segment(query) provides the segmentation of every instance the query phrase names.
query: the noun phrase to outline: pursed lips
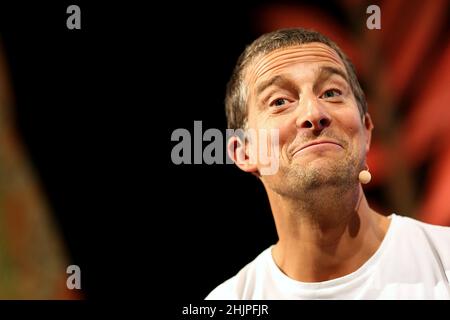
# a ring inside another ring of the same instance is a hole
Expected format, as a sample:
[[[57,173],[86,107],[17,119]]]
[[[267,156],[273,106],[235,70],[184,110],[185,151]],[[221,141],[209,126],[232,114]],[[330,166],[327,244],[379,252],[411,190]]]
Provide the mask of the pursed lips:
[[[342,148],[343,148],[341,144],[337,143],[336,141],[328,140],[320,140],[316,141],[313,141],[306,144],[295,150],[294,149],[293,156],[293,157],[298,153],[303,150],[307,148],[315,145],[326,144],[331,144],[336,145]]]

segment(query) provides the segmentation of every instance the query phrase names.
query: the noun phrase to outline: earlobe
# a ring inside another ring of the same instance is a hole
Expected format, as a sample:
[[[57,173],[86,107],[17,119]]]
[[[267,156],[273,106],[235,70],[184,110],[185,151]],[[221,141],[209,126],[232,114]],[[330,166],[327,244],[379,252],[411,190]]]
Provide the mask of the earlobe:
[[[240,137],[236,136],[229,137],[227,144],[227,151],[228,155],[239,168],[244,171],[251,173],[258,174],[258,170],[257,165],[250,155],[247,147]]]

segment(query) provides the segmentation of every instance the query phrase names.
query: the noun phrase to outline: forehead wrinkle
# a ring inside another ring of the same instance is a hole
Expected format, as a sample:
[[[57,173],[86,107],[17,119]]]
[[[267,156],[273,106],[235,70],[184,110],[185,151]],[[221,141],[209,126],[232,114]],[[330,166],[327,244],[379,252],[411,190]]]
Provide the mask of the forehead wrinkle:
[[[293,52],[304,51],[302,52],[320,51],[327,52],[331,54],[331,55],[335,55],[338,56],[334,49],[325,44],[316,42],[317,43],[308,43],[289,46],[281,47],[273,50],[264,54],[264,53],[260,54],[260,56],[271,57],[271,56],[280,54],[280,52],[284,52],[284,54],[288,54]]]
[[[297,63],[297,59],[290,59],[288,60],[284,60],[281,62],[269,66],[264,70],[262,70],[260,74],[255,75],[257,79],[262,77],[269,72],[274,72],[279,70],[285,67],[290,64]],[[322,59],[312,58],[308,58],[298,62],[299,63],[306,63],[325,62],[329,62],[334,63],[335,61],[331,59],[330,58],[329,60],[327,56],[321,56]]]
[[[297,49],[279,49],[272,52],[262,57],[256,61],[254,68],[256,74],[259,74],[264,67],[264,66],[269,65],[276,62],[280,60],[292,60],[301,59],[310,56],[316,58],[327,58],[336,63],[343,66],[343,64],[340,59],[337,55],[332,49],[318,48],[317,49],[311,48],[299,48]],[[275,59],[271,59],[274,57],[275,55]]]
[[[253,82],[266,73],[274,68],[278,69],[281,66],[291,63],[293,63],[298,59],[298,63],[307,62],[318,62],[322,60],[323,62],[327,61],[340,65],[345,71],[345,66],[335,51],[326,45],[319,44],[315,45],[308,44],[299,45],[277,49],[256,59],[253,66],[249,66],[250,71],[247,78]]]

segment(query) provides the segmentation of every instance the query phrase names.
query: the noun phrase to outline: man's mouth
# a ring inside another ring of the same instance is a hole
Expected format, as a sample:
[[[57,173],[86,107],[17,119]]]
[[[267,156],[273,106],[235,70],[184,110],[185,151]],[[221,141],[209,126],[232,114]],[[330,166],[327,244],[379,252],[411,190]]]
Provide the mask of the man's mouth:
[[[317,149],[317,150],[321,149],[332,148],[338,148],[343,149],[342,145],[336,141],[332,140],[316,140],[307,143],[294,150],[293,154],[293,158],[294,157],[308,149],[312,150],[313,149]]]

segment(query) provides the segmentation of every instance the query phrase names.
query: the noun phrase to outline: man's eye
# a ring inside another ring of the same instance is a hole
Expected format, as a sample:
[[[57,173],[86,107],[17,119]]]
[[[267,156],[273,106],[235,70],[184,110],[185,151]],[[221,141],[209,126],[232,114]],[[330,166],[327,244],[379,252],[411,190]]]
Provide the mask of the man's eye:
[[[287,100],[283,98],[281,98],[274,100],[271,104],[271,106],[282,106],[286,104],[287,102]]]
[[[336,89],[332,89],[325,91],[325,93],[321,96],[324,98],[331,98],[339,96],[342,94],[340,90]]]

